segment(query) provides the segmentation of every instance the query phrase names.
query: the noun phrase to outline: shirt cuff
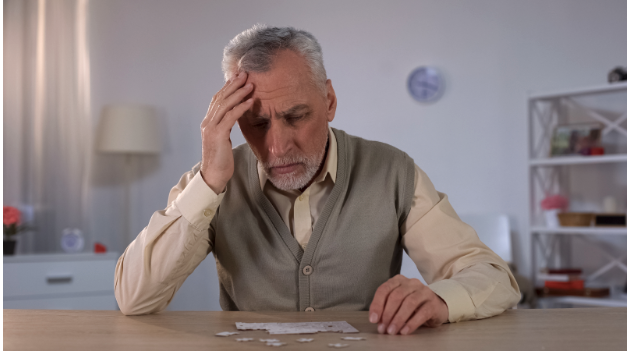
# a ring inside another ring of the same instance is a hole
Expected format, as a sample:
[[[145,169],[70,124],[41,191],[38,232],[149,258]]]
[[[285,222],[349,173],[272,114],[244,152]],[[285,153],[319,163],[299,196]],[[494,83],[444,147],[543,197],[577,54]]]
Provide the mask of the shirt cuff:
[[[449,315],[449,322],[456,322],[473,319],[475,318],[475,307],[473,302],[465,288],[457,281],[450,279],[446,279],[432,283],[429,287],[435,293],[444,300],[448,307]]]
[[[200,230],[208,229],[211,221],[223,198],[226,190],[217,196],[214,191],[206,184],[199,171],[178,196],[175,201],[176,206],[180,211],[183,217],[196,228]]]

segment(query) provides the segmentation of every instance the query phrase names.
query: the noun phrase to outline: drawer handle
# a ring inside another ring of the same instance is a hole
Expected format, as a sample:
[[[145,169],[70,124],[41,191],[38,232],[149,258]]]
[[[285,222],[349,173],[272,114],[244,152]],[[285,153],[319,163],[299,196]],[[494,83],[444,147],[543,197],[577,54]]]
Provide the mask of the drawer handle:
[[[50,284],[68,284],[72,282],[73,278],[71,275],[55,275],[51,276],[47,276],[47,283]]]

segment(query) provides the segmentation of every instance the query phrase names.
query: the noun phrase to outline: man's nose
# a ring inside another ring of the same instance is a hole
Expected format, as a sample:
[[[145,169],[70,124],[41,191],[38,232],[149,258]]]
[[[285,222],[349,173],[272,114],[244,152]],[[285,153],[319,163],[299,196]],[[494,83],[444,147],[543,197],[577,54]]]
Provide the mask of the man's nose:
[[[280,121],[273,121],[270,125],[269,129],[266,135],[269,146],[269,150],[272,155],[277,158],[280,158],[288,154],[291,148],[291,131]]]

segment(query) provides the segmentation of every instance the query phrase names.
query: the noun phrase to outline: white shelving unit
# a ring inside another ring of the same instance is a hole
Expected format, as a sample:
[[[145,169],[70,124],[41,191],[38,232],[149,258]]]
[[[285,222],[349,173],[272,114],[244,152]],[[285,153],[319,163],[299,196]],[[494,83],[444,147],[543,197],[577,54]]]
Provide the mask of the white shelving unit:
[[[579,89],[575,89],[530,95],[528,99],[529,132],[530,142],[529,159],[530,201],[530,226],[533,278],[536,288],[543,285],[536,280],[536,273],[543,267],[563,267],[577,265],[577,258],[572,258],[572,241],[577,240],[601,251],[608,263],[585,275],[586,282],[603,282],[603,275],[612,269],[617,268],[627,273],[627,253],[617,253],[607,239],[622,240],[627,244],[627,227],[565,227],[551,228],[546,226],[540,202],[547,194],[561,194],[565,195],[584,194],[593,203],[605,195],[602,190],[616,192],[625,187],[625,181],[618,184],[616,180],[627,179],[627,89],[627,82]],[[599,122],[603,125],[602,142],[607,154],[598,156],[568,156],[550,157],[551,140],[555,126],[584,122]],[[580,306],[627,307],[627,295],[614,289],[611,296],[606,298],[566,297],[543,298],[543,304],[565,304]],[[594,187],[589,187],[576,178],[584,173],[590,180],[596,170],[599,177]]]

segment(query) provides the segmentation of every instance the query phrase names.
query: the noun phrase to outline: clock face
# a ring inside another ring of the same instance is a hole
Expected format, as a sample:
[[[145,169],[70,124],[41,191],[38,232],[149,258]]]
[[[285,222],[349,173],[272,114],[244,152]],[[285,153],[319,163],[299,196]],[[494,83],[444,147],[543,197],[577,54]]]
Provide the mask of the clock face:
[[[408,79],[408,90],[414,99],[419,102],[435,102],[440,98],[444,90],[444,82],[441,73],[434,67],[423,66],[415,69],[410,75]]]
[[[64,251],[68,253],[73,253],[82,251],[84,244],[84,239],[82,233],[79,229],[73,229],[67,228],[63,230],[61,241],[61,246]]]

